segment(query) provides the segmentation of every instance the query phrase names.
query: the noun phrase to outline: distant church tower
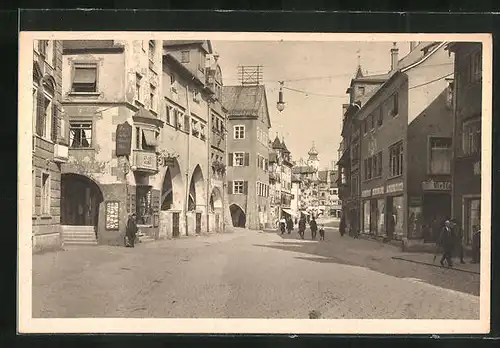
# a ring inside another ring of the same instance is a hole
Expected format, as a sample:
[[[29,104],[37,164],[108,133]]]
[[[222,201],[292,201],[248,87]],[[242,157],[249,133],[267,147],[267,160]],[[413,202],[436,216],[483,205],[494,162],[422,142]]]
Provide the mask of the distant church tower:
[[[319,164],[318,151],[316,150],[314,142],[313,141],[312,147],[309,151],[308,153],[309,157],[307,161],[307,165],[314,168],[317,172],[319,169]]]

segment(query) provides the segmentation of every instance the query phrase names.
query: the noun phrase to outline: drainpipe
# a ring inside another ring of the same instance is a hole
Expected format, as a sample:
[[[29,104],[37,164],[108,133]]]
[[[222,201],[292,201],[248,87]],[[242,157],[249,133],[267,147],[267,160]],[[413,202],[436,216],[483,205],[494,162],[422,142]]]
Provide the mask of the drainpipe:
[[[187,160],[186,175],[185,173],[186,179],[186,192],[184,212],[185,222],[186,236],[189,235],[188,228],[189,227],[188,220],[189,196],[190,182],[189,178],[190,166],[190,154],[191,132],[191,123],[190,100],[190,95],[189,82],[186,87],[187,108],[188,118],[189,119],[187,133]]]

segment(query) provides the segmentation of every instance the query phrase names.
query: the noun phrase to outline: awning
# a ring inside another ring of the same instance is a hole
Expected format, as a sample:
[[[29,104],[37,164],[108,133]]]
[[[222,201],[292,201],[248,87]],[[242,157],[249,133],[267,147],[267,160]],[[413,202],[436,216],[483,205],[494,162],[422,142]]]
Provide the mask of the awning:
[[[96,68],[91,68],[77,67],[74,72],[74,78],[73,82],[75,83],[82,84],[92,84],[96,83]]]
[[[290,215],[294,215],[292,210],[283,208],[282,211]]]
[[[143,138],[146,143],[147,146],[151,146],[156,147],[158,144],[155,132],[151,130],[142,130],[143,136],[145,138]]]

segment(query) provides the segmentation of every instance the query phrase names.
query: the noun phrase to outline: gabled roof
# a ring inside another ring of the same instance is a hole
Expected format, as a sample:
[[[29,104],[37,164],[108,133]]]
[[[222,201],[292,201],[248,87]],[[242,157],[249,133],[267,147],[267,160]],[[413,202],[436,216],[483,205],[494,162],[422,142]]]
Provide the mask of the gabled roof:
[[[262,109],[267,119],[268,127],[271,127],[270,117],[268,112],[267,103],[267,99],[265,90],[265,86],[261,85],[253,86],[243,86],[223,86],[222,102],[224,106],[228,111],[228,115],[230,118],[245,117],[259,117],[259,113]]]

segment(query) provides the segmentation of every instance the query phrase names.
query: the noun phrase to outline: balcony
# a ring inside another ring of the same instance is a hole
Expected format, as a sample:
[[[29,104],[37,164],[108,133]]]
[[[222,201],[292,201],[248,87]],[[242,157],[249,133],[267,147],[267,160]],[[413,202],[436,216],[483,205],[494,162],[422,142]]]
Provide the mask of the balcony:
[[[155,152],[148,151],[142,150],[134,150],[132,169],[137,172],[143,172],[151,174],[154,174],[158,172],[158,165],[157,156]]]
[[[57,163],[65,163],[68,161],[69,155],[68,151],[69,149],[67,145],[57,144],[55,144],[54,149],[54,161]]]

